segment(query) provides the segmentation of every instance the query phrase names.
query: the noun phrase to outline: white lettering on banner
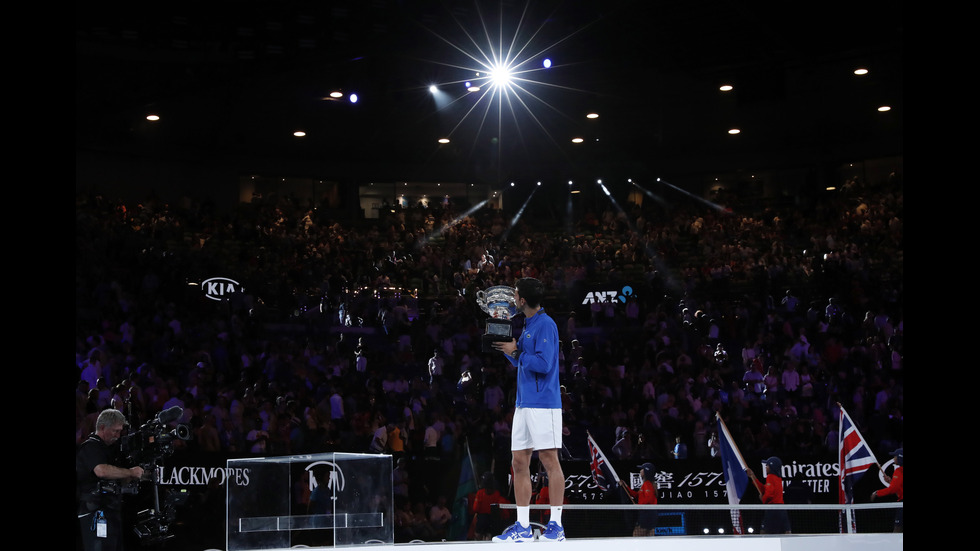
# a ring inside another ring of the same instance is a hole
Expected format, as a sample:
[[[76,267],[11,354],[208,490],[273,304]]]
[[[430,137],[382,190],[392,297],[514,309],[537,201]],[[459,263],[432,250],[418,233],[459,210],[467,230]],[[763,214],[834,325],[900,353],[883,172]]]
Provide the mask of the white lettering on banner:
[[[582,303],[582,304],[605,303],[614,301],[618,293],[615,291],[598,291],[594,292],[588,292]]]
[[[202,281],[201,286],[205,293],[205,297],[212,300],[219,301],[228,298],[229,295],[235,292],[239,289],[240,285],[237,281],[228,278],[216,277]]]
[[[782,467],[781,477],[785,479],[799,476],[808,477],[824,477],[831,476],[835,477],[839,475],[839,468],[837,463],[825,463],[821,462],[810,464],[801,464],[794,461],[790,464]]]
[[[803,480],[802,482],[810,486],[811,490],[816,494],[823,493],[830,493],[830,479],[809,479],[807,480]]]
[[[161,466],[157,468],[157,482],[163,485],[207,486],[215,479],[221,485],[232,482],[239,486],[247,486],[250,480],[248,468],[194,467],[181,467],[167,469]]]
[[[591,291],[587,293],[581,304],[584,305],[596,303],[606,303],[615,302],[626,303],[628,297],[633,296],[633,288],[627,285],[623,287],[620,291]]]
[[[654,474],[654,483],[661,497],[669,499],[691,500],[699,502],[728,499],[722,471],[705,471],[677,472],[660,470]],[[836,481],[838,474],[838,467],[836,463],[821,462],[811,463],[794,462],[783,466],[782,473],[785,482],[791,479],[796,479],[809,486],[815,494],[830,494],[836,491]],[[590,474],[578,474],[566,472],[566,493],[587,501],[599,501],[603,493],[598,488]],[[639,472],[620,472],[622,479],[631,489],[639,489],[642,480]]]

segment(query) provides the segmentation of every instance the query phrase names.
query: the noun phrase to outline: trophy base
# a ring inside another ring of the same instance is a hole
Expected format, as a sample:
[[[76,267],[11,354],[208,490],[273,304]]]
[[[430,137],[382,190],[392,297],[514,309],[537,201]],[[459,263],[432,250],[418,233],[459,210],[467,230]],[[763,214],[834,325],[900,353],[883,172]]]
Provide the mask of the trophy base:
[[[513,340],[513,337],[494,334],[484,334],[482,337],[482,348],[483,352],[495,352],[496,350],[493,346],[493,342],[505,342]]]
[[[491,352],[495,351],[492,345],[493,342],[509,341],[513,339],[512,330],[512,325],[510,320],[496,319],[487,320],[486,325],[486,330],[483,336],[483,352]]]

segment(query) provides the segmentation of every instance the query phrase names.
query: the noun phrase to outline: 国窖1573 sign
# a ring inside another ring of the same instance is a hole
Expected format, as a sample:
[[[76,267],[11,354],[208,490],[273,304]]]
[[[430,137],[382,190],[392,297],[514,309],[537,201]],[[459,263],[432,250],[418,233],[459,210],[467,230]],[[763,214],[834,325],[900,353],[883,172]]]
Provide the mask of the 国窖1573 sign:
[[[218,277],[214,277],[202,281],[201,286],[204,293],[205,297],[211,300],[220,301],[229,299],[232,294],[242,290],[242,286],[236,281],[230,278]]]

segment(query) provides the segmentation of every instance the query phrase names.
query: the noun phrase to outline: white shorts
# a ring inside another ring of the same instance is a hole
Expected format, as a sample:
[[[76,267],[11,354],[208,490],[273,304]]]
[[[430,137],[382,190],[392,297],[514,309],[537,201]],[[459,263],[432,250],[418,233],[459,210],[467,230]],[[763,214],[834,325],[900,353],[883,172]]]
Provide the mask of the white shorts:
[[[513,418],[511,451],[531,449],[533,450],[558,449],[562,447],[562,410],[558,408],[528,408],[516,407]]]

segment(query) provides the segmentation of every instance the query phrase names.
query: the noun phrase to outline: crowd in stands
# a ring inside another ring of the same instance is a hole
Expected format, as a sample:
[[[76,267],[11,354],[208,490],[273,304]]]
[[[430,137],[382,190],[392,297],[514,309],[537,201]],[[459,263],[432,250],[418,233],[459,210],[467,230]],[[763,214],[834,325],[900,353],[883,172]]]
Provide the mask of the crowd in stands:
[[[570,225],[526,215],[513,227],[501,211],[484,209],[465,215],[452,204],[397,209],[377,219],[335,220],[319,215],[314,201],[292,197],[258,197],[226,213],[191,201],[176,206],[150,197],[136,204],[88,193],[76,196],[76,445],[92,431],[99,410],[116,406],[138,427],[159,412],[178,405],[195,438],[178,444],[199,452],[272,455],[337,451],[378,452],[422,461],[459,459],[465,441],[471,453],[509,464],[509,427],[513,406],[513,368],[505,360],[480,348],[485,315],[475,303],[475,291],[533,275],[553,291],[544,305],[560,325],[568,457],[587,458],[585,431],[618,457],[664,463],[673,460],[675,445],[683,442],[690,457],[711,457],[715,414],[720,412],[743,452],[778,455],[837,452],[837,404],[844,406],[875,450],[883,454],[902,445],[904,400],[903,197],[901,182],[890,181],[821,195],[813,204],[718,209],[697,201],[667,207],[649,200],[622,208],[597,204]],[[451,487],[425,478],[397,486],[399,516],[419,534],[445,534],[445,518],[435,527],[422,521]],[[243,287],[224,300],[207,300],[193,284],[213,275],[231,277]],[[619,302],[581,304],[589,288],[620,289],[627,285],[634,291]],[[430,359],[438,354],[441,373],[430,374]]]

